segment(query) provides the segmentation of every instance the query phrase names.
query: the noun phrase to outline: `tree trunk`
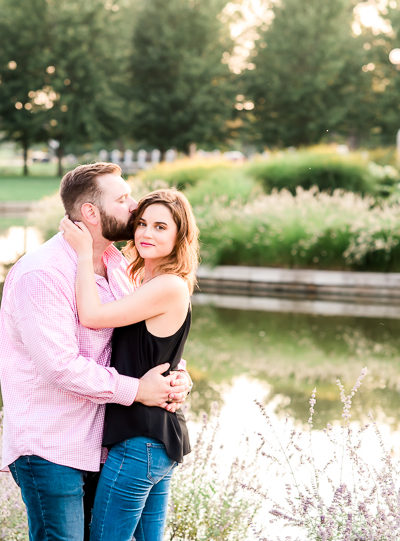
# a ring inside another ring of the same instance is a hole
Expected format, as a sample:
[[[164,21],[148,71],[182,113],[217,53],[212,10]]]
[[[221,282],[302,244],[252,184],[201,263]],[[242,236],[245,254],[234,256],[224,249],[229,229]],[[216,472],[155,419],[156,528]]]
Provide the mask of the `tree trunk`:
[[[29,176],[28,161],[28,153],[29,147],[27,139],[22,141],[23,153],[23,175],[25,176]]]
[[[58,162],[58,170],[57,172],[58,176],[62,177],[63,175],[63,170],[62,161],[64,153],[63,147],[60,141],[60,144],[56,151]]]
[[[190,158],[194,158],[196,154],[197,150],[197,144],[192,142],[188,146],[187,154]]]

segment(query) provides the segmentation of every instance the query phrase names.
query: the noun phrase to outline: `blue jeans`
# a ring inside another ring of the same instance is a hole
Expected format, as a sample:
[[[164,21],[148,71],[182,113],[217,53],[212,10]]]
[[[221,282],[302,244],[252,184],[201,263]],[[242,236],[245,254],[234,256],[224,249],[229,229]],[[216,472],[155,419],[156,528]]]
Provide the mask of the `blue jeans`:
[[[155,439],[144,437],[135,437],[114,445],[111,449],[101,474],[97,489],[94,506],[90,540],[97,541],[162,541],[166,518],[169,488],[171,478],[176,462],[169,458],[162,443]]]
[[[84,541],[84,508],[83,504],[84,482],[84,472],[76,469],[56,464],[34,455],[20,456],[15,462],[9,465],[10,470],[14,479],[21,490],[22,497],[27,509],[30,541]]]

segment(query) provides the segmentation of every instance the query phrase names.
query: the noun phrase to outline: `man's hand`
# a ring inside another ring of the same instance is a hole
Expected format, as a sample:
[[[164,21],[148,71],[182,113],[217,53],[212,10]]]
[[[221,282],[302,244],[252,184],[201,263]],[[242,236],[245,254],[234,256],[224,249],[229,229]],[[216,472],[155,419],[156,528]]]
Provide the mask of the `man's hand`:
[[[170,364],[166,363],[151,369],[139,379],[139,385],[135,401],[140,402],[148,406],[156,406],[164,408],[174,412],[175,410],[166,407],[175,405],[175,400],[187,395],[188,386],[186,380],[179,380],[174,372],[167,376],[161,375],[168,370]],[[171,385],[173,379],[175,383],[172,389]],[[169,403],[174,400],[173,404]]]

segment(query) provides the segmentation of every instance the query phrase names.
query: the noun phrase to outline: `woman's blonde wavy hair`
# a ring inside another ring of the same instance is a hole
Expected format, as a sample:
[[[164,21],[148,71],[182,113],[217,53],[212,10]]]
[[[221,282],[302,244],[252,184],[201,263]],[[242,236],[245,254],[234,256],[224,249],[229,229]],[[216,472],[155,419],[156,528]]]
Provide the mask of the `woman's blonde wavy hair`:
[[[140,199],[135,215],[133,230],[134,232],[146,208],[154,204],[162,204],[169,209],[177,226],[177,233],[175,246],[170,254],[164,258],[162,262],[156,270],[157,274],[176,274],[187,282],[191,294],[196,284],[196,272],[199,260],[199,245],[198,241],[199,233],[190,203],[182,193],[175,189],[163,189],[151,192]],[[144,272],[144,259],[138,254],[134,240],[130,240],[123,251],[131,261],[128,268],[128,273],[133,281],[142,280]]]

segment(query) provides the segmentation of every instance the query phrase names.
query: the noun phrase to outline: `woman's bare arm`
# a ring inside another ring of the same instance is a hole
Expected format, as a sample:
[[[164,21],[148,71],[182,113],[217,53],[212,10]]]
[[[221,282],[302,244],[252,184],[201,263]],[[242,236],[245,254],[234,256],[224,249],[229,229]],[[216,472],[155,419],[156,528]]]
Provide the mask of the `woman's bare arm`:
[[[168,274],[159,276],[139,288],[133,293],[119,300],[108,303],[102,304],[98,294],[93,267],[92,238],[84,224],[76,225],[65,217],[62,222],[62,227],[66,239],[75,250],[78,256],[76,283],[76,293],[78,313],[82,325],[93,328],[119,327],[149,319],[167,312],[174,305],[188,306],[189,296],[188,289],[185,283],[180,277]]]

